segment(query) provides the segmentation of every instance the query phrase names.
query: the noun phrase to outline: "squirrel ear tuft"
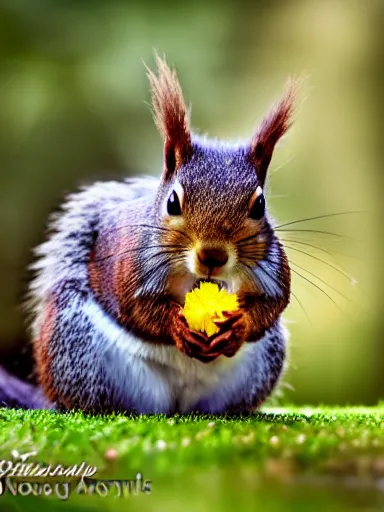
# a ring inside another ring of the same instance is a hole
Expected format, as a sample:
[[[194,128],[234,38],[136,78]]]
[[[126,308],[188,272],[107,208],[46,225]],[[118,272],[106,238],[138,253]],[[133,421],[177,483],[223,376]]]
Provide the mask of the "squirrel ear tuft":
[[[292,123],[292,117],[294,109],[294,105],[299,85],[298,79],[289,79],[287,83],[285,93],[272,109],[267,116],[263,119],[251,141],[249,153],[249,158],[256,171],[261,187],[264,184],[269,164],[271,160],[274,148],[279,139],[287,132]]]
[[[154,120],[157,127],[164,140],[164,171],[163,175],[164,179],[170,178],[174,172],[178,169],[184,160],[190,155],[192,148],[188,112],[184,100],[180,84],[177,77],[175,70],[169,68],[165,60],[155,54],[158,73],[157,77],[147,66],[147,72],[151,88],[153,112]]]

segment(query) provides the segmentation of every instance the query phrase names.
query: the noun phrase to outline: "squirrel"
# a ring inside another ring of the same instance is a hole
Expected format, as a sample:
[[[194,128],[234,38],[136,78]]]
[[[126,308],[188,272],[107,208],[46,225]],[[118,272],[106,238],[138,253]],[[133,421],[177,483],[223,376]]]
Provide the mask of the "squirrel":
[[[36,249],[35,276],[30,284],[28,306],[33,318],[31,329],[36,372],[42,396],[34,394],[34,401],[20,400],[18,405],[95,413],[125,412],[141,414],[162,413],[166,414],[195,412],[216,414],[252,411],[265,401],[277,384],[285,369],[287,333],[280,316],[290,302],[290,266],[283,246],[275,234],[272,221],[268,215],[263,191],[274,147],[291,125],[295,95],[295,83],[290,81],[282,98],[275,104],[247,143],[230,144],[194,134],[190,129],[189,114],[176,73],[163,59],[156,55],[157,74],[147,68],[151,91],[154,121],[164,141],[164,162],[161,177],[134,178],[119,182],[98,182],[69,196],[60,213],[51,220],[49,239]],[[238,295],[239,310],[224,313],[224,320],[216,321],[219,331],[211,336],[190,329],[183,314],[184,295],[203,281],[211,281]],[[0,400],[6,403],[9,395],[0,382]]]

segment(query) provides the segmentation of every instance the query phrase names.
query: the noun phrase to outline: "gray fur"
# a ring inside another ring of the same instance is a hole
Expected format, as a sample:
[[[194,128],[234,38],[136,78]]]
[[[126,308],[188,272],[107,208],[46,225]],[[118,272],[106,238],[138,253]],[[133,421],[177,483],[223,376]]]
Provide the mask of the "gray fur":
[[[261,403],[269,394],[277,382],[282,371],[285,354],[285,333],[278,321],[258,343],[246,343],[233,358],[220,357],[210,363],[205,363],[189,358],[174,347],[142,341],[119,325],[97,302],[89,287],[87,269],[90,248],[99,225],[107,223],[121,205],[128,204],[134,209],[134,203],[146,197],[153,200],[158,183],[154,178],[131,180],[127,183],[98,183],[69,197],[61,215],[55,217],[51,225],[54,235],[36,250],[39,258],[34,267],[37,273],[30,287],[30,307],[33,313],[32,336],[35,343],[39,342],[40,331],[46,312],[47,301],[54,301],[58,314],[55,320],[55,330],[50,341],[49,352],[53,384],[63,398],[56,403],[56,407],[73,407],[88,411],[132,411],[142,413],[164,413],[197,411],[219,413],[229,410],[247,410]]]

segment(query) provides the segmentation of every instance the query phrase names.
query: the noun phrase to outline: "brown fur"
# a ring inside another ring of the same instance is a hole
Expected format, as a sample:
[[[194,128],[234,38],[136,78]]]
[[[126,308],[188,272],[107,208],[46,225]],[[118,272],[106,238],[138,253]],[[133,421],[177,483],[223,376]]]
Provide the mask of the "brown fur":
[[[39,341],[33,343],[37,375],[39,383],[46,393],[47,397],[51,400],[55,400],[55,393],[53,387],[53,379],[51,369],[51,358],[49,354],[50,341],[55,328],[55,320],[57,312],[54,299],[52,298],[49,304],[46,305],[47,310],[46,317],[41,329],[41,332]]]
[[[189,127],[189,121],[187,109],[184,100],[181,87],[175,71],[169,68],[165,60],[161,59],[156,53],[156,62],[158,70],[158,77],[147,67],[147,72],[151,89],[154,120],[157,127],[164,140],[165,148],[165,171],[164,178],[168,179],[174,170],[178,168],[191,152],[191,139]],[[175,167],[169,165],[169,159],[174,157],[175,162]]]
[[[121,325],[146,340],[159,343],[174,344],[167,331],[170,320],[170,312],[176,304],[169,302],[169,297],[148,297],[140,298],[135,296],[137,289],[140,285],[143,271],[140,264],[141,259],[149,257],[138,253],[143,245],[148,244],[140,235],[138,231],[130,228],[126,217],[115,211],[116,228],[101,228],[88,265],[88,273],[90,286],[98,301],[108,313],[112,315]],[[143,218],[145,215],[144,210],[146,202],[135,205]],[[156,266],[156,258],[152,262]],[[115,236],[117,228],[119,235]],[[124,229],[118,229],[120,225]],[[128,224],[127,228],[123,227]]]
[[[260,183],[263,186],[269,164],[272,157],[273,151],[276,144],[279,140],[288,130],[292,123],[292,116],[299,83],[298,80],[290,79],[287,84],[285,92],[283,96],[272,109],[268,115],[264,118],[251,141],[251,147],[249,155],[249,159],[256,169]]]

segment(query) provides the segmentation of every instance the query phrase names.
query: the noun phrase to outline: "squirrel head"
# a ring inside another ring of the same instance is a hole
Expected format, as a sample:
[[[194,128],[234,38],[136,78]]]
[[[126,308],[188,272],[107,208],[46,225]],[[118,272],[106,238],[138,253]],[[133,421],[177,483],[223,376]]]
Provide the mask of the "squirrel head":
[[[272,225],[267,214],[263,190],[274,147],[290,127],[297,82],[289,81],[284,94],[263,120],[247,143],[234,145],[208,139],[191,133],[189,122],[189,115],[175,71],[169,68],[165,61],[156,55],[158,75],[148,69],[155,123],[164,140],[164,167],[156,202],[156,218],[162,225],[156,236],[161,238],[162,246],[175,252],[174,265],[175,275],[183,274],[186,287],[200,279],[212,279],[220,281],[233,291],[257,291],[263,294],[279,293],[278,287],[289,290],[289,269],[284,251],[274,234]]]

